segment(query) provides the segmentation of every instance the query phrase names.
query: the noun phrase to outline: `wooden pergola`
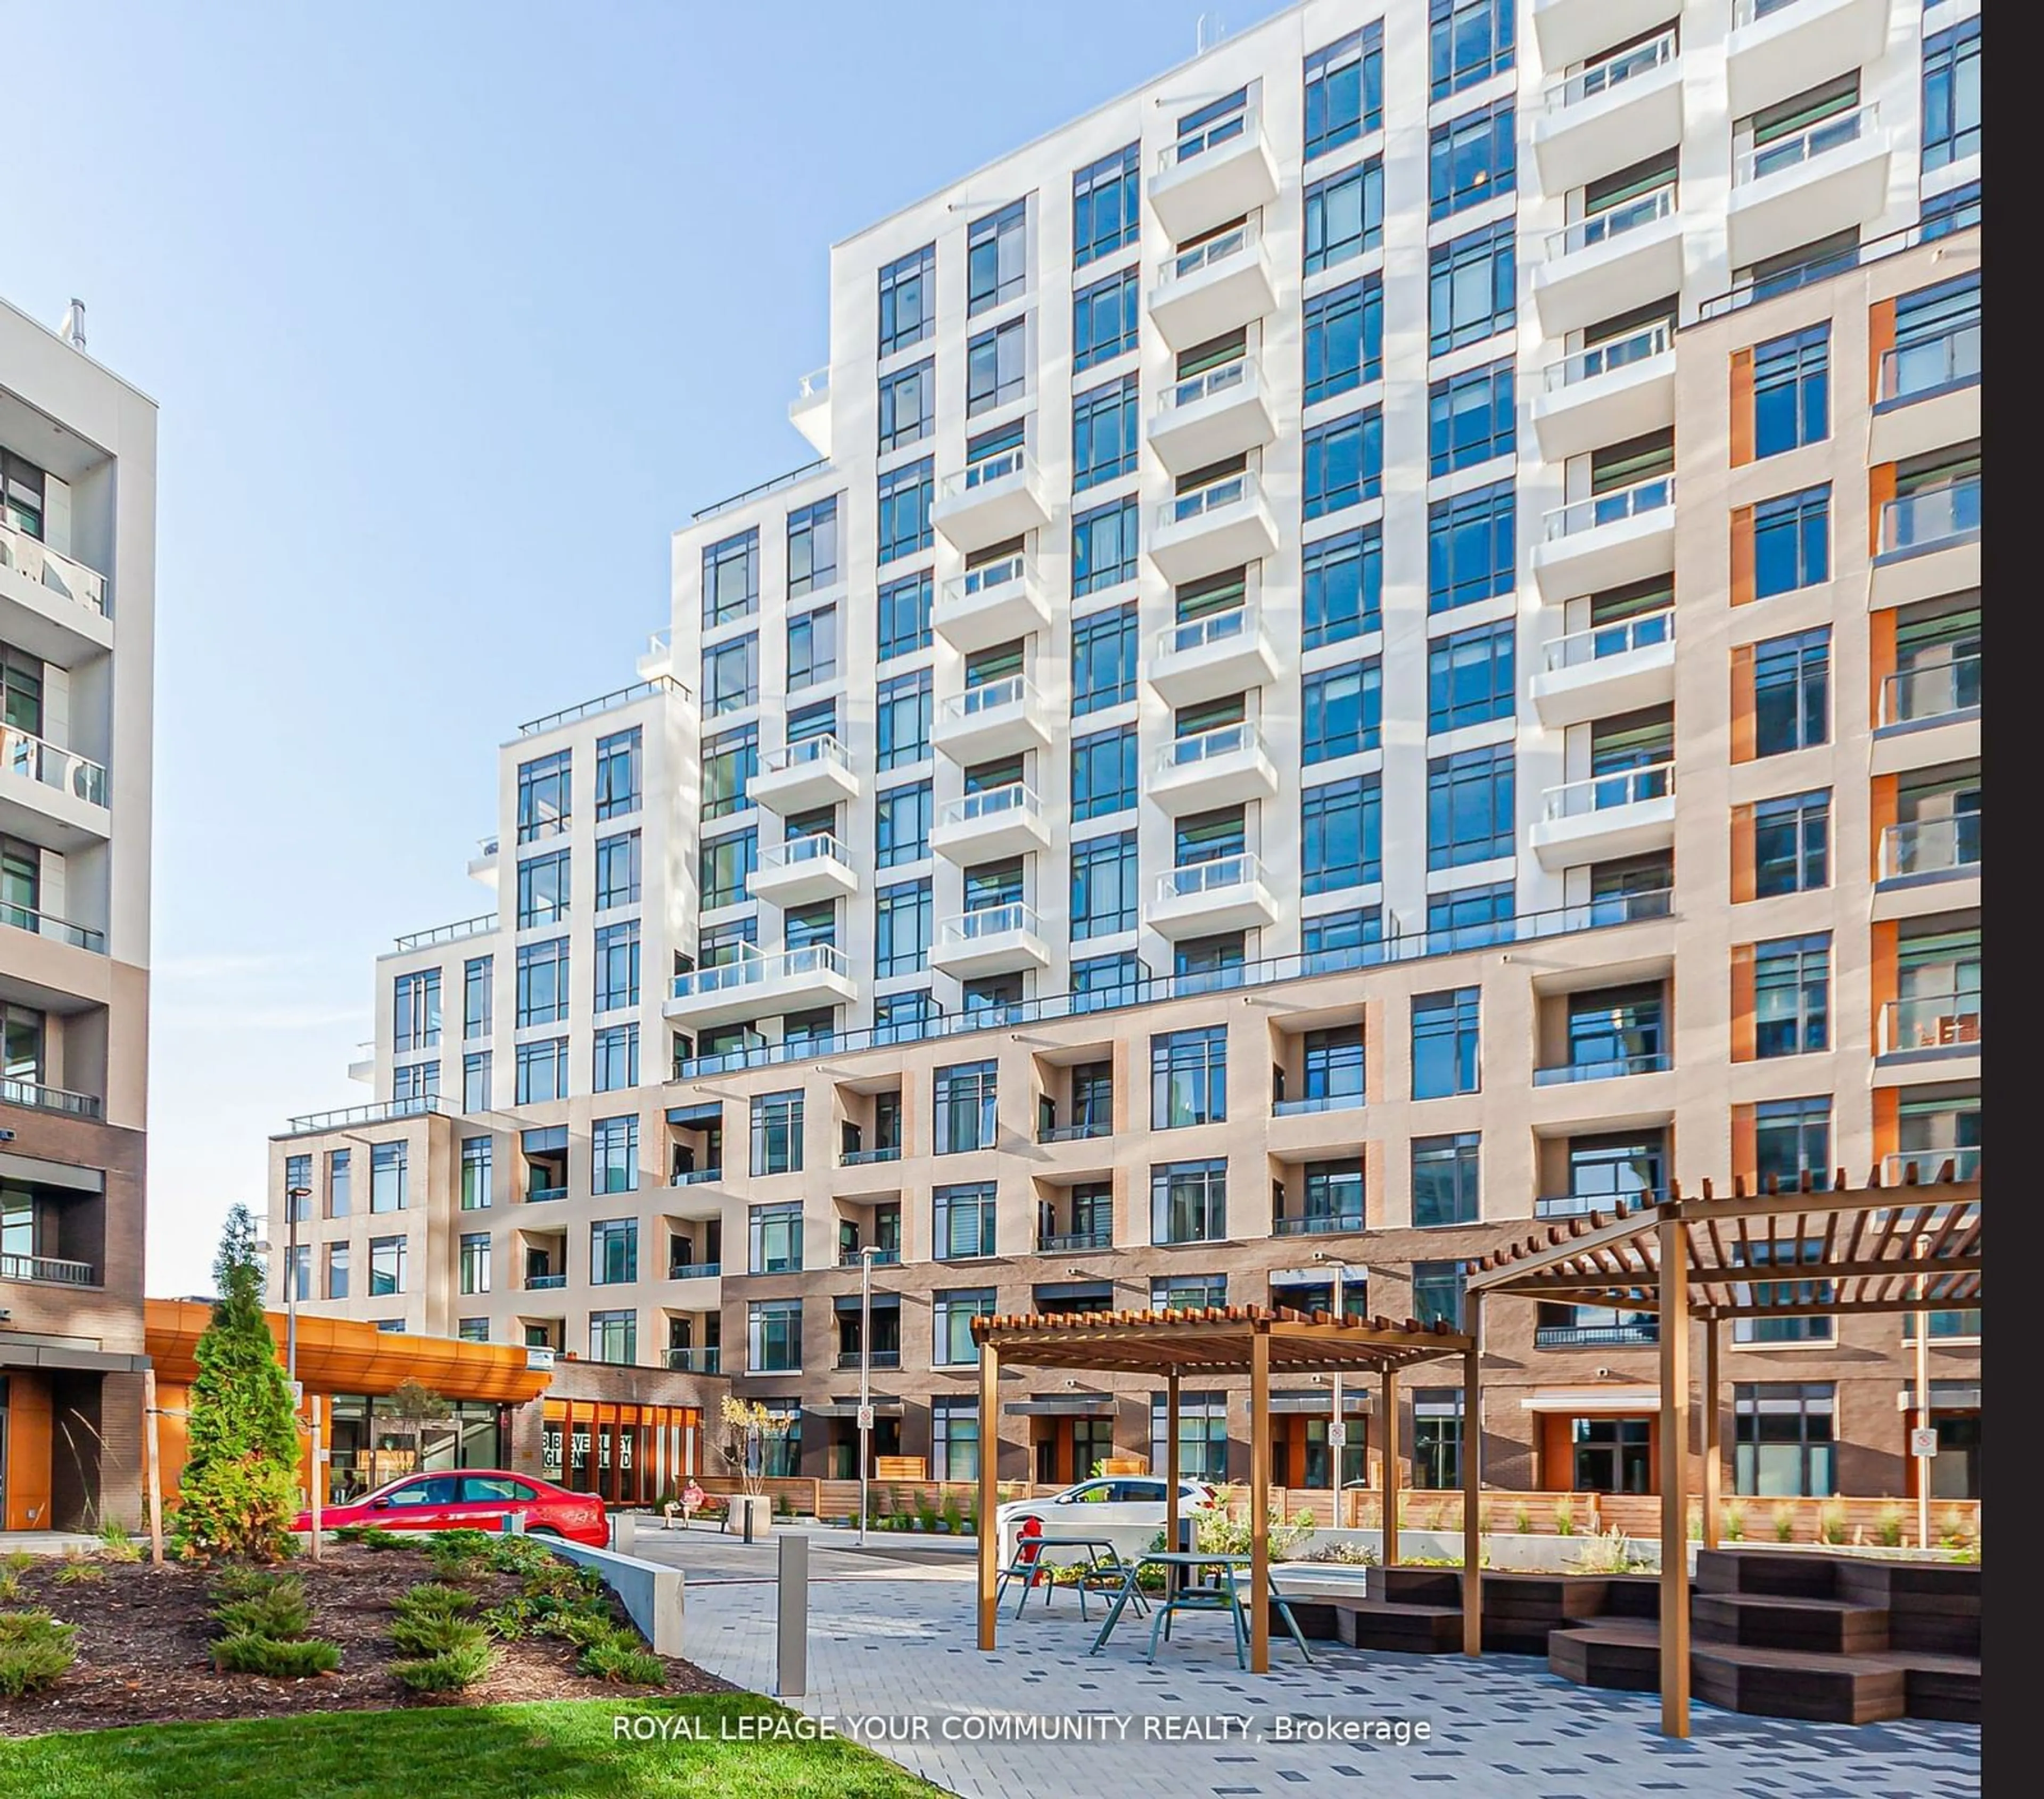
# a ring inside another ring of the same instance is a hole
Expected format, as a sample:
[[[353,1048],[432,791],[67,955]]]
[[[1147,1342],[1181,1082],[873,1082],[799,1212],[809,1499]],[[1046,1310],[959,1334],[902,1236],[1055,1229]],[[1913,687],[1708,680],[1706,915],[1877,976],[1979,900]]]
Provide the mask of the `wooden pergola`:
[[[1438,1324],[1339,1318],[1327,1311],[1232,1305],[1202,1309],[995,1316],[976,1319],[971,1328],[979,1351],[981,1432],[978,1545],[979,1647],[996,1647],[997,1385],[1004,1364],[1161,1378],[1166,1398],[1166,1546],[1176,1547],[1178,1524],[1180,1380],[1247,1376],[1251,1391],[1251,1670],[1269,1671],[1268,1520],[1270,1481],[1271,1374],[1376,1374],[1381,1382],[1384,1424],[1383,1562],[1396,1562],[1397,1543],[1398,1376],[1406,1367],[1457,1355],[1463,1359],[1465,1391],[1473,1400],[1477,1378],[1475,1337]],[[1477,1456],[1464,1452],[1465,1649],[1476,1654],[1481,1639]]]
[[[1799,1187],[1755,1190],[1742,1177],[1720,1197],[1708,1180],[1693,1197],[1671,1182],[1667,1199],[1554,1223],[1476,1261],[1466,1279],[1466,1329],[1478,1337],[1483,1301],[1492,1295],[1618,1308],[1703,1325],[1700,1500],[1703,1545],[1718,1546],[1721,1474],[1719,1412],[1723,1328],[1725,1321],[1981,1307],[1982,1255],[1980,1178],[1958,1180],[1949,1160],[1931,1182],[1919,1182],[1912,1163],[1903,1183],[1884,1186],[1877,1168],[1863,1186],[1851,1186],[1843,1170],[1820,1191],[1806,1172]],[[1658,1332],[1661,1525],[1660,1674],[1664,1735],[1689,1735],[1690,1625],[1686,1518],[1690,1465],[1691,1330],[1663,1324]]]

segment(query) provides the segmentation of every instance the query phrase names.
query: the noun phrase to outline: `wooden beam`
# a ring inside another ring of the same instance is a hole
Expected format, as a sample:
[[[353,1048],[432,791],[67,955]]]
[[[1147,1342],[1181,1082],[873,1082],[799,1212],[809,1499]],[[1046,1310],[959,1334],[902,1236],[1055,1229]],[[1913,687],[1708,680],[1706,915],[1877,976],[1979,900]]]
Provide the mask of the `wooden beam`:
[[[1719,1546],[1722,1480],[1719,1397],[1723,1327],[1716,1319],[1708,1319],[1704,1322],[1704,1366],[1700,1397],[1702,1409],[1701,1540],[1704,1547],[1715,1549]]]
[[[1258,1331],[1252,1340],[1251,1367],[1251,1559],[1250,1672],[1259,1674],[1269,1672],[1270,1650],[1269,1512],[1270,1463],[1270,1340],[1267,1333]]]
[[[1176,1366],[1166,1370],[1166,1503],[1165,1551],[1166,1554],[1179,1551],[1180,1511],[1179,1492],[1180,1484],[1180,1375]],[[1178,1570],[1166,1564],[1166,1597],[1174,1594],[1179,1582]]]
[[[1387,1365],[1381,1372],[1383,1493],[1381,1562],[1386,1567],[1396,1565],[1398,1557],[1400,1477],[1400,1431],[1398,1376],[1396,1368]]]
[[[1001,1352],[992,1341],[983,1341],[980,1351],[978,1525],[977,1537],[978,1647],[985,1652],[996,1648],[996,1591],[997,1579],[997,1462],[999,1443],[998,1378]]]
[[[1659,1632],[1662,1735],[1677,1739],[1690,1736],[1690,1628],[1686,1526],[1686,1479],[1689,1421],[1689,1324],[1687,1305],[1688,1267],[1684,1224],[1676,1217],[1666,1217],[1659,1225],[1663,1327],[1660,1333],[1660,1449],[1662,1496],[1662,1561]]]
[[[1480,1394],[1479,1351],[1481,1295],[1472,1292],[1465,1294],[1466,1322],[1473,1347],[1463,1356],[1461,1452],[1463,1519],[1462,1625],[1464,1654],[1480,1657],[1482,1642],[1481,1452],[1482,1430]]]

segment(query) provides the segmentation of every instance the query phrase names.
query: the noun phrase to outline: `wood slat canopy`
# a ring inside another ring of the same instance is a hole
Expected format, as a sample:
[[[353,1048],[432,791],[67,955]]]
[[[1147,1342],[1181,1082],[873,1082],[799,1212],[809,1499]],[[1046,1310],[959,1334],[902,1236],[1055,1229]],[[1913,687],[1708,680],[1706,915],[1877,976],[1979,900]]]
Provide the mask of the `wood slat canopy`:
[[[1005,1363],[1143,1374],[1216,1375],[1250,1372],[1256,1336],[1267,1336],[1272,1372],[1375,1372],[1466,1351],[1472,1340],[1439,1323],[1339,1318],[1326,1310],[1304,1311],[1287,1307],[1229,1306],[1204,1309],[997,1315],[974,1319],[971,1332],[978,1345],[993,1344]]]

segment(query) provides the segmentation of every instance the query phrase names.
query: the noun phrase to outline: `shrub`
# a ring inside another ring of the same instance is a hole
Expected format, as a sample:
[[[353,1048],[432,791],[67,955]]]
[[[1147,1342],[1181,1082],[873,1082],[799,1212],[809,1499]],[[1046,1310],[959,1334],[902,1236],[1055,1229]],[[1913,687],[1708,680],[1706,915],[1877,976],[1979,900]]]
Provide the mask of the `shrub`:
[[[1690,1541],[1700,1541],[1703,1536],[1702,1512],[1700,1504],[1692,1501],[1688,1507],[1686,1513],[1686,1534]]]
[[[409,1689],[422,1692],[455,1692],[486,1677],[494,1667],[499,1654],[493,1646],[478,1636],[478,1640],[418,1658],[392,1663],[390,1672]]]
[[[1735,1543],[1743,1540],[1745,1533],[1745,1507],[1735,1499],[1727,1501],[1722,1508],[1722,1535],[1725,1540]]]
[[[352,1525],[337,1528],[333,1533],[337,1541],[349,1542],[374,1551],[385,1551],[416,1547],[416,1542],[403,1535],[375,1525]]]
[[[947,1493],[943,1496],[940,1513],[940,1521],[947,1532],[953,1535],[959,1534],[962,1529],[963,1513],[955,1495]]]
[[[55,1578],[59,1584],[69,1585],[100,1582],[105,1578],[105,1569],[100,1564],[82,1557],[67,1556],[60,1567]]]
[[[1376,1551],[1367,1545],[1348,1543],[1335,1543],[1321,1546],[1308,1559],[1339,1564],[1371,1566],[1378,1565],[1379,1558]]]
[[[505,1641],[519,1640],[530,1633],[533,1620],[526,1601],[514,1598],[486,1609],[480,1614],[480,1621],[494,1636]]]
[[[217,1604],[226,1601],[256,1597],[273,1592],[285,1577],[272,1570],[231,1566],[222,1569],[215,1578],[209,1590],[209,1597]]]
[[[1573,1496],[1563,1495],[1556,1500],[1554,1505],[1554,1515],[1557,1534],[1564,1536],[1572,1536],[1575,1535],[1576,1523]]]
[[[563,1638],[579,1648],[588,1649],[619,1633],[619,1628],[606,1611],[579,1610],[558,1613],[547,1621],[547,1633]]]
[[[614,1632],[612,1636],[586,1648],[578,1662],[578,1671],[590,1677],[628,1684],[664,1686],[667,1674],[662,1659],[640,1646],[636,1639],[624,1632]]]
[[[1946,1510],[1939,1524],[1939,1540],[1942,1546],[1955,1549],[1978,1548],[1978,1534],[1973,1523],[1961,1509],[1954,1505]]]
[[[140,1543],[118,1520],[109,1519],[103,1523],[98,1532],[100,1547],[98,1552],[106,1560],[120,1563],[133,1563],[140,1560],[142,1553]]]
[[[1575,1553],[1573,1570],[1589,1574],[1615,1574],[1637,1571],[1654,1566],[1650,1559],[1635,1552],[1622,1530],[1616,1528],[1589,1536]]]
[[[451,1617],[473,1609],[478,1602],[474,1595],[462,1589],[436,1582],[426,1582],[413,1586],[394,1601],[394,1607],[402,1616],[425,1617]]]
[[[1878,1515],[1876,1527],[1876,1541],[1882,1546],[1890,1547],[1900,1547],[1904,1532],[1904,1516],[1898,1507],[1887,1506]]]
[[[0,1570],[0,1605],[17,1604],[25,1598],[27,1595],[18,1575],[10,1571]]]
[[[1515,1532],[1521,1535],[1531,1533],[1532,1520],[1531,1510],[1524,1501],[1516,1504],[1513,1513],[1513,1524]]]
[[[1846,1540],[1846,1524],[1845,1507],[1835,1501],[1825,1501],[1818,1509],[1817,1540],[1827,1545],[1842,1544]]]
[[[302,1581],[294,1576],[280,1579],[270,1589],[245,1598],[225,1601],[213,1607],[211,1615],[223,1638],[249,1634],[277,1641],[304,1637],[310,1624],[309,1607]]]
[[[17,1576],[25,1574],[35,1566],[37,1558],[25,1551],[16,1550],[7,1553],[4,1558],[0,1558],[0,1570]]]
[[[482,1624],[441,1614],[438,1616],[400,1616],[392,1625],[388,1634],[393,1646],[406,1656],[427,1658],[473,1648],[487,1642],[489,1633]]]
[[[48,1688],[67,1671],[75,1661],[75,1626],[57,1622],[45,1610],[0,1613],[0,1694],[11,1698]]]
[[[936,1509],[927,1496],[919,1494],[916,1501],[915,1512],[919,1527],[926,1532],[934,1532],[939,1516]]]
[[[1794,1540],[1796,1524],[1796,1509],[1791,1505],[1781,1502],[1773,1509],[1771,1516],[1775,1540],[1778,1542],[1786,1543]]]
[[[280,1639],[252,1633],[243,1633],[225,1637],[214,1645],[213,1657],[217,1670],[222,1673],[248,1673],[276,1678],[302,1678],[334,1671],[340,1665],[341,1652],[338,1644],[317,1639]]]

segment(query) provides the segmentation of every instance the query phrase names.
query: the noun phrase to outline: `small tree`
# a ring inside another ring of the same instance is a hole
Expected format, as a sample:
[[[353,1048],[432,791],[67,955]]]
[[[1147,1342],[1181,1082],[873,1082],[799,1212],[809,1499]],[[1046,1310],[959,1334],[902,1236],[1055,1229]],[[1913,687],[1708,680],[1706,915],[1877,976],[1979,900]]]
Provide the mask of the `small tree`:
[[[289,1386],[262,1305],[264,1271],[256,1252],[253,1221],[246,1207],[238,1204],[229,1211],[213,1268],[220,1295],[194,1352],[198,1370],[190,1392],[187,1458],[182,1472],[173,1538],[182,1554],[222,1554],[275,1560],[284,1552],[298,1502],[299,1433]]]
[[[453,1416],[454,1406],[446,1397],[409,1376],[394,1388],[378,1409],[379,1415],[390,1420],[394,1434],[410,1437],[414,1467],[423,1459],[423,1432],[428,1424],[445,1420]]]
[[[772,1412],[766,1405],[727,1394],[721,1400],[721,1415],[726,1433],[719,1451],[727,1466],[733,1469],[748,1496],[757,1497],[763,1492],[768,1443],[786,1438],[793,1421],[788,1414]]]

